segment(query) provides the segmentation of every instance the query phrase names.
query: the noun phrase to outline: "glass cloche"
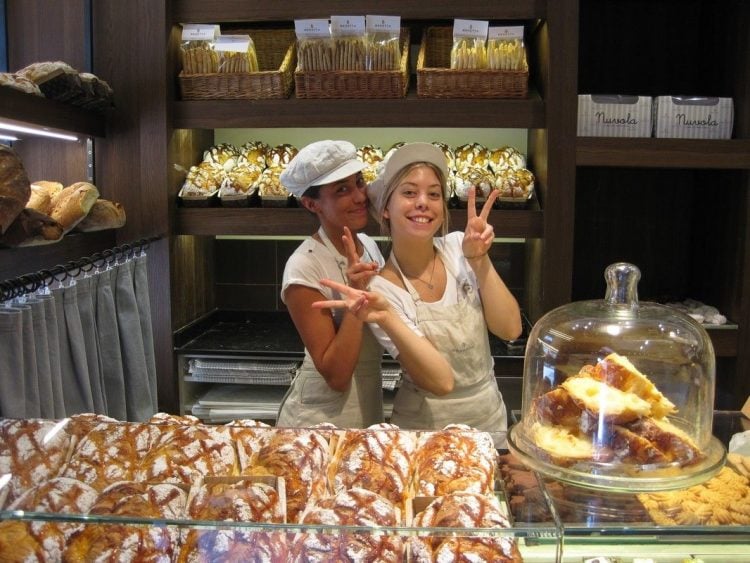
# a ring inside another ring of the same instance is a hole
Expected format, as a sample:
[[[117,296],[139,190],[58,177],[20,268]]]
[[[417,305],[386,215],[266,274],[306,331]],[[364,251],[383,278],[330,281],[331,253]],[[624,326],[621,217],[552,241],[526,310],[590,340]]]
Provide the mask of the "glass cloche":
[[[576,302],[554,309],[541,318],[530,331],[525,356],[521,421],[509,430],[508,448],[532,468],[549,477],[582,486],[615,491],[659,491],[693,486],[715,475],[724,464],[726,452],[720,441],[711,434],[715,386],[715,358],[711,340],[703,327],[687,315],[662,305],[638,301],[637,286],[641,273],[633,264],[617,263],[606,268],[607,291],[605,299]]]

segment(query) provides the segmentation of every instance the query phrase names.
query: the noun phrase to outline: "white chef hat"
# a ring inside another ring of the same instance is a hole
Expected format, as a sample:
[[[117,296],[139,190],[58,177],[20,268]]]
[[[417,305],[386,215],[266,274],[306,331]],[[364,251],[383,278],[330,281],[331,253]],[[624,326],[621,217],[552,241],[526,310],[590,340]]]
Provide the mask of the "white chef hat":
[[[444,181],[448,179],[447,160],[445,154],[441,149],[430,143],[415,142],[406,144],[388,153],[385,158],[379,165],[377,178],[369,185],[368,194],[378,217],[382,216],[383,211],[390,192],[388,192],[389,185],[396,174],[408,165],[420,162],[425,162],[433,165],[442,172]],[[444,184],[443,189],[447,188]]]
[[[328,184],[345,178],[365,169],[365,164],[357,158],[356,148],[351,142],[340,140],[323,140],[311,143],[301,149],[280,175],[280,182],[286,187],[289,192],[298,197],[303,195],[306,190],[312,186],[318,186]]]

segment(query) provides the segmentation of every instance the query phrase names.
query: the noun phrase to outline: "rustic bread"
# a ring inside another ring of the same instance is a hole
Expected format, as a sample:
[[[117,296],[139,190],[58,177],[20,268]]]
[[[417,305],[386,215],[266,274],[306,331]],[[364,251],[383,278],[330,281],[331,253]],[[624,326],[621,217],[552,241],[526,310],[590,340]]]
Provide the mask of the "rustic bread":
[[[12,148],[0,144],[0,235],[6,231],[18,215],[25,207],[31,195],[31,189],[29,180],[20,158]]]
[[[61,183],[54,181],[46,181],[42,180],[31,183],[31,195],[25,207],[30,208],[45,214],[49,215],[52,209],[52,203],[55,197],[62,191],[63,187]]]
[[[63,229],[60,224],[47,215],[27,207],[21,211],[13,222],[8,228],[4,234],[0,235],[0,245],[12,247],[19,246],[28,246],[53,243],[59,241],[63,236]]]
[[[75,231],[88,232],[109,229],[119,228],[125,225],[126,220],[126,216],[124,208],[121,204],[100,198],[96,200],[87,215],[75,227]]]
[[[50,216],[62,225],[65,233],[71,230],[86,217],[99,196],[99,192],[95,186],[87,182],[77,182],[61,190],[53,200]]]

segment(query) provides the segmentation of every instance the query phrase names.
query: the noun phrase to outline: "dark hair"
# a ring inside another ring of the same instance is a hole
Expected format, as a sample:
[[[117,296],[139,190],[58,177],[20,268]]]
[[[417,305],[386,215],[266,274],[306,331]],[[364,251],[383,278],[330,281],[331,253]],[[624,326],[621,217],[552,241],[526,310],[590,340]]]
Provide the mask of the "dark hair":
[[[303,193],[301,197],[308,197],[312,199],[318,199],[320,196],[320,191],[323,186],[321,185],[315,185],[307,188]]]

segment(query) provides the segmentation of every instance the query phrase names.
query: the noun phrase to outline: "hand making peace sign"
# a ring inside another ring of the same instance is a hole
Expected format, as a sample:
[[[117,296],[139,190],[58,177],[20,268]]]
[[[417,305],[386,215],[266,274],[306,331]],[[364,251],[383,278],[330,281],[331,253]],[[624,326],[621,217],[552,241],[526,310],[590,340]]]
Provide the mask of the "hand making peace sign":
[[[345,226],[342,239],[346,252],[348,264],[346,275],[349,284],[352,288],[363,290],[368,288],[371,279],[378,274],[379,266],[376,262],[362,262],[358,256],[354,239],[349,228]]]
[[[473,187],[469,189],[467,208],[467,223],[462,248],[464,256],[468,259],[475,259],[487,254],[492,244],[494,237],[494,228],[487,220],[493,204],[499,194],[499,190],[491,190],[478,216],[476,210],[476,188]]]

